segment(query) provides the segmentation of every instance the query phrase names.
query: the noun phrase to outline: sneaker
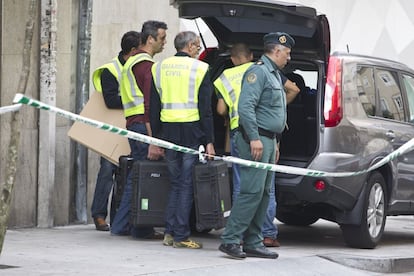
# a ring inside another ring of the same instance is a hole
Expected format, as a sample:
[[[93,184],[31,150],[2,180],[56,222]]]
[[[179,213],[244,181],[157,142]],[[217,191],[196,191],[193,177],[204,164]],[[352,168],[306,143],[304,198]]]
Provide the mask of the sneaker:
[[[198,242],[188,239],[187,240],[179,242],[173,242],[173,247],[176,248],[182,248],[197,249],[201,249],[202,247],[202,243]]]
[[[165,234],[163,240],[163,245],[168,246],[172,246],[174,242],[173,237],[173,236],[169,234]]]

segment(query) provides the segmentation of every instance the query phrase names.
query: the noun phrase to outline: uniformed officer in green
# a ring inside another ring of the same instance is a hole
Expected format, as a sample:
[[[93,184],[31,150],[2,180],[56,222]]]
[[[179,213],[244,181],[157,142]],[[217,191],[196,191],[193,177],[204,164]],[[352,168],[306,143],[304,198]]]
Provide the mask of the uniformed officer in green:
[[[239,113],[239,130],[235,135],[236,144],[241,158],[266,163],[275,163],[276,150],[276,134],[282,132],[286,124],[286,98],[279,70],[283,68],[290,59],[290,52],[296,41],[288,34],[280,32],[265,34],[264,39],[264,54],[256,63],[249,67],[243,77],[242,86],[238,107]],[[242,166],[241,173],[240,193],[233,205],[225,230],[221,237],[222,241],[219,250],[234,258],[242,259],[246,257],[277,258],[278,254],[266,248],[263,244],[263,237],[261,231],[269,200],[269,194],[271,186],[271,180],[275,173],[271,171]],[[240,246],[240,237],[243,237],[243,251]]]
[[[237,131],[239,124],[238,105],[241,88],[241,84],[242,78],[245,72],[253,63],[253,54],[247,44],[241,43],[235,43],[230,50],[230,59],[235,66],[224,70],[220,76],[213,82],[217,92],[217,113],[223,116],[229,121],[230,131],[230,152],[232,156],[239,157],[238,151],[234,139],[234,135]],[[232,167],[233,186],[232,200],[235,201],[235,199],[239,193],[240,189],[240,165],[233,162]]]

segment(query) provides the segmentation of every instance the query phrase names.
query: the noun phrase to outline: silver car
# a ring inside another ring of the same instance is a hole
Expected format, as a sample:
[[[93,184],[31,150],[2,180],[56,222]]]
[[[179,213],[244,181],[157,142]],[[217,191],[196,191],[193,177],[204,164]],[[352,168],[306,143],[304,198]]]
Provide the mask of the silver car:
[[[210,63],[213,79],[231,64],[225,51],[237,42],[246,42],[253,50],[257,59],[263,51],[263,35],[269,32],[284,31],[293,36],[296,42],[291,54],[292,60],[284,70],[284,74],[298,85],[301,91],[292,103],[288,105],[288,125],[281,137],[281,152],[279,164],[300,168],[328,172],[361,172],[347,177],[323,177],[276,173],[277,207],[277,219],[286,224],[305,226],[313,224],[320,218],[339,223],[346,245],[358,248],[373,248],[381,241],[387,215],[414,215],[414,153],[410,152],[400,155],[372,171],[364,172],[414,137],[414,71],[403,64],[388,60],[345,53],[330,53],[330,36],[328,20],[325,15],[319,15],[315,8],[267,0],[258,1],[192,0],[169,0],[179,11],[180,17],[188,19],[201,18],[211,30],[219,44],[217,48],[207,49],[202,58]],[[217,118],[216,132],[217,148],[224,147],[223,123]]]

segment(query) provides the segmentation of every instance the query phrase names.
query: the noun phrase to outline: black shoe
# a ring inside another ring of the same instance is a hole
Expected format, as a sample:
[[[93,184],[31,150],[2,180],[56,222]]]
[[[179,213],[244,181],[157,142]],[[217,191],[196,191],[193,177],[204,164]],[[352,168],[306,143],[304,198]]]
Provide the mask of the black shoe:
[[[134,239],[145,240],[163,240],[164,238],[164,234],[160,232],[156,231],[154,231],[154,232],[146,236],[138,236],[132,235],[133,240]]]
[[[246,258],[246,253],[242,251],[239,244],[222,244],[218,247],[220,251],[225,253],[231,257],[237,259],[242,259]]]
[[[278,253],[268,250],[267,248],[263,246],[264,247],[252,248],[254,249],[247,248],[243,248],[243,250],[246,254],[247,257],[252,257],[265,258],[274,259],[278,258]]]

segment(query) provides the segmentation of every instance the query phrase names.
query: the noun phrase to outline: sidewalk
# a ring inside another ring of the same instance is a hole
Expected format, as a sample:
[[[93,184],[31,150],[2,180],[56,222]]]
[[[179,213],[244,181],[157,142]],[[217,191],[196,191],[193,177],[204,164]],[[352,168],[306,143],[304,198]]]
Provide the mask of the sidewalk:
[[[380,272],[404,272],[411,271],[414,275],[414,218],[410,217],[388,218],[385,234],[382,243],[375,250],[361,250],[349,248],[344,245],[339,227],[335,224],[321,220],[311,227],[299,228],[278,224],[282,246],[276,249],[280,256],[275,260],[248,258],[244,260],[236,260],[228,258],[217,249],[220,243],[220,231],[213,231],[207,234],[195,234],[195,238],[203,242],[204,248],[200,250],[178,249],[161,245],[161,241],[152,241],[134,240],[129,237],[112,236],[107,232],[96,231],[93,225],[78,225],[45,229],[36,228],[8,230],[0,260],[0,275],[172,275],[323,275],[380,275]],[[372,271],[358,269],[363,267]]]

